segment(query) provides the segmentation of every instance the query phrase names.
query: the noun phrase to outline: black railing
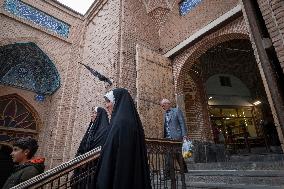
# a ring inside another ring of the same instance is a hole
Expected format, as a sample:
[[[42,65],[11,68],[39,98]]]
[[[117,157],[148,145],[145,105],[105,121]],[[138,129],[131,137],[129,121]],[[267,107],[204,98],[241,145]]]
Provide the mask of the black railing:
[[[24,182],[12,188],[13,189],[35,189],[39,188],[43,189],[59,189],[72,188],[76,189],[80,188],[84,188],[88,185],[93,182],[94,175],[96,170],[96,163],[100,154],[100,147],[75,158]],[[159,139],[146,139],[147,152],[148,156],[148,162],[150,166],[150,174],[152,186],[153,189],[161,189],[170,188],[172,189],[185,188],[185,181],[184,168],[185,164],[181,155],[181,147],[182,143],[178,141]]]
[[[50,189],[77,188],[81,184],[85,184],[91,181],[93,176],[95,172],[95,166],[89,166],[95,164],[100,154],[101,149],[100,147],[90,151],[71,160],[58,166],[47,171],[20,184],[10,189],[34,189],[38,188],[43,189]],[[72,174],[77,171],[78,174]]]
[[[186,169],[186,165],[182,157],[182,141],[177,141],[162,139],[146,139],[147,151],[150,168],[150,173],[152,185],[152,189],[158,189],[158,188],[162,189],[167,188],[175,189],[182,188],[182,189],[186,188],[185,181],[185,177],[184,173]]]

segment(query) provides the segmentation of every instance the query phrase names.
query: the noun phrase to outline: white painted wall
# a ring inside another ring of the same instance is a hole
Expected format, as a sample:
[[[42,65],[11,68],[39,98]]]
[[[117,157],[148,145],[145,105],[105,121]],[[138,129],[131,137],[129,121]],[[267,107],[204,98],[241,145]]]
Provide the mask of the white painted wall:
[[[207,95],[207,96],[211,98],[208,100],[208,104],[211,105],[226,105],[245,106],[252,106],[251,102],[250,104],[251,99],[251,95],[249,90],[243,82],[235,76],[227,74],[217,74],[212,76],[207,80],[205,84]],[[232,87],[222,86],[221,85],[219,77],[222,76],[230,77]]]

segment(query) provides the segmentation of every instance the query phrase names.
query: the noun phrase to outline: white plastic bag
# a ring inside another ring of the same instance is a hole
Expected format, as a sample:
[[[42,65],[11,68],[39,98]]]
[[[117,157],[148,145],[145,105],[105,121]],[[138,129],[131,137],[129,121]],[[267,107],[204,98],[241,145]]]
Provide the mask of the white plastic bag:
[[[193,146],[192,141],[185,139],[183,141],[182,150],[182,154],[184,159],[187,159],[191,157],[192,156]]]

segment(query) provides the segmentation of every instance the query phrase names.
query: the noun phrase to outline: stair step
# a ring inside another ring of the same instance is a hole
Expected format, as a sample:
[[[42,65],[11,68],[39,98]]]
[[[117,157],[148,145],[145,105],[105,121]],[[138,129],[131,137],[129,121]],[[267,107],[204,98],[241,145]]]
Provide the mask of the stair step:
[[[187,183],[186,186],[187,189],[196,189],[200,188],[213,189],[248,189],[283,189],[284,186],[274,186],[264,185],[250,184],[252,185],[244,184],[232,184],[218,183],[214,183],[196,182],[190,182],[192,183]]]
[[[282,189],[284,188],[284,184],[276,185],[260,184],[256,183],[252,184],[240,183],[226,183],[217,181],[213,183],[204,182],[200,181],[190,181],[192,182],[186,181],[186,188],[189,189],[196,189],[200,188],[213,189],[255,189]],[[160,183],[159,181],[155,181],[155,188],[158,188],[171,189],[171,182],[169,181],[167,181],[165,185],[165,183]],[[182,189],[182,184],[180,180],[177,183],[177,187],[178,189]]]
[[[185,174],[188,176],[228,176],[245,177],[284,177],[284,170],[191,170],[187,173]]]
[[[284,154],[282,153],[273,154],[267,153],[269,154],[252,154],[234,155],[230,156],[228,161],[231,162],[240,162],[244,161],[249,162],[262,162],[279,161],[284,161]]]
[[[234,184],[247,184],[252,185],[256,184],[261,185],[266,185],[275,186],[284,185],[284,171],[278,170],[246,170],[248,171],[242,170],[192,170],[185,174],[186,183],[199,182],[214,184],[212,183]]]
[[[277,189],[284,188],[284,170],[249,170],[251,171],[239,170],[191,170],[185,174],[185,178],[186,188],[216,188],[220,189],[227,188],[237,189],[241,188],[260,189]],[[165,181],[161,181],[160,179],[155,177],[154,182],[159,189],[159,186],[163,187],[167,186],[166,189],[170,189],[171,184],[170,180]],[[182,188],[181,179],[180,174],[177,178],[177,182],[178,188]]]
[[[275,161],[271,162],[226,162],[206,163],[189,163],[187,164],[188,170],[284,170],[284,161]]]

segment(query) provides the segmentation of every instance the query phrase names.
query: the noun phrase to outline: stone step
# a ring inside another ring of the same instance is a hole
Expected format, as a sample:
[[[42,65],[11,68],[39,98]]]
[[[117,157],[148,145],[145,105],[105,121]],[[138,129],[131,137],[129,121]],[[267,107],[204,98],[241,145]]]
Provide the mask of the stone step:
[[[284,154],[282,153],[264,153],[254,154],[251,153],[247,154],[229,155],[223,155],[222,158],[218,158],[218,160],[212,161],[212,158],[211,161],[206,161],[206,160],[211,158],[203,157],[199,157],[200,160],[200,158],[204,160],[205,161],[196,161],[195,162],[196,158],[193,153],[193,157],[186,160],[187,163],[205,163],[224,162],[263,162],[280,161],[284,161]]]
[[[250,154],[254,154],[267,153],[283,153],[281,147],[282,146],[270,146],[269,149],[266,149],[266,147],[257,147],[251,148],[251,150]],[[239,149],[238,152],[238,154],[245,154],[247,153],[247,149]]]
[[[194,183],[199,182],[212,184],[216,183],[223,184],[240,184],[257,185],[261,185],[278,186],[283,185],[284,187],[284,171],[282,170],[191,170],[186,174],[185,178],[187,183]]]
[[[226,183],[217,181],[213,183],[198,181],[190,181],[190,183],[187,179],[185,187],[182,187],[182,185],[180,179],[177,183],[176,189],[197,189],[201,188],[212,189],[283,189],[284,187],[284,185],[279,184],[275,185],[261,184],[255,183],[251,184],[243,183]],[[154,188],[160,188],[167,189],[171,189],[171,182],[169,181],[166,182],[168,183],[162,183],[159,181],[155,181],[156,184],[155,184]]]
[[[251,185],[245,184],[232,184],[216,183],[212,183],[196,182],[192,182],[190,183],[186,183],[186,188],[189,189],[199,189],[203,188],[210,189],[283,189],[284,186],[273,186],[265,185],[249,184]],[[178,186],[178,188],[181,188],[181,186]]]
[[[191,170],[186,173],[187,176],[227,176],[244,177],[284,177],[284,170]],[[284,183],[284,180],[283,181]]]
[[[206,163],[189,163],[187,164],[188,170],[284,170],[284,161],[278,161],[258,162],[247,162],[241,161],[243,162],[226,162]]]
[[[268,153],[270,154],[251,154],[237,155],[233,155],[228,158],[228,161],[231,162],[249,162],[263,162],[280,161],[284,161],[284,155],[283,153],[279,154],[274,154]]]

